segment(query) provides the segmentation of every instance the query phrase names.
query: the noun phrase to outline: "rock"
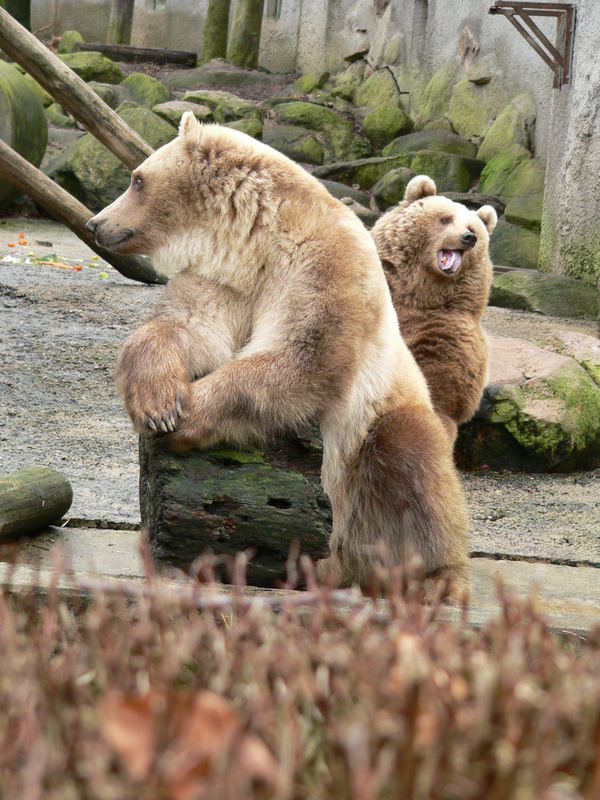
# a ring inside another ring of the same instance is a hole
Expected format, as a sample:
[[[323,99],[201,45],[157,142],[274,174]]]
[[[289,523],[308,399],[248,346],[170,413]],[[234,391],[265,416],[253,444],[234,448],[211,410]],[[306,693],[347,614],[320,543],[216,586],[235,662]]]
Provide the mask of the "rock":
[[[9,64],[24,77],[23,78],[30,88],[36,95],[45,108],[55,102],[53,97],[32,77],[19,65],[15,63]]]
[[[178,128],[181,118],[186,111],[191,111],[198,120],[202,122],[208,122],[213,121],[213,112],[208,106],[197,103],[176,100],[159,104],[153,107],[152,111],[160,117]]]
[[[487,132],[506,104],[508,99],[501,80],[494,77],[490,82],[484,85],[476,85],[467,80],[460,81],[453,89],[449,107],[449,118],[455,131],[463,137],[478,144],[482,141]]]
[[[323,87],[329,77],[329,72],[323,72],[318,74],[305,74],[295,81],[293,85],[293,89],[296,94],[305,95]]]
[[[486,165],[482,171],[480,181],[480,185],[481,191],[487,194],[498,196],[502,195],[507,181],[518,165],[522,161],[531,159],[529,151],[520,145],[513,145],[492,158]]]
[[[491,205],[496,211],[499,217],[504,213],[505,204],[500,198],[471,191],[467,192],[463,192],[445,191],[444,195],[455,202],[460,203],[473,210],[477,210],[484,205]]]
[[[596,289],[593,285],[565,276],[550,275],[531,270],[523,270],[517,269],[494,277],[490,298],[490,304],[502,307],[531,311],[545,315],[581,319],[596,319],[598,312],[598,302]]]
[[[388,144],[382,151],[382,155],[389,156],[423,150],[451,153],[469,158],[474,158],[477,151],[476,146],[451,131],[436,129],[432,130],[422,130],[401,136]]]
[[[263,142],[269,145],[290,158],[299,162],[319,165],[323,164],[325,152],[323,144],[319,140],[317,134],[303,127],[294,125],[277,125],[279,126],[263,129]]]
[[[271,79],[267,73],[256,70],[245,70],[226,63],[220,59],[216,59],[197,68],[186,70],[177,70],[165,77],[164,84],[171,89],[229,88],[233,89],[238,88],[264,87],[268,85]]]
[[[537,159],[522,160],[508,177],[503,187],[501,196],[508,201],[505,211],[505,216],[507,221],[535,231],[539,233],[541,225],[541,217],[543,204],[545,169],[545,165]]]
[[[458,60],[454,59],[445,64],[436,71],[427,85],[423,95],[422,107],[415,120],[415,128],[420,129],[430,122],[444,118],[448,114],[449,105],[455,84],[460,80],[464,73],[463,67]]]
[[[410,154],[410,168],[414,174],[425,174],[433,178],[439,192],[452,191],[465,192],[479,175],[484,165],[483,162],[453,154],[433,151],[423,150]]]
[[[534,471],[569,471],[591,467],[600,463],[600,390],[583,367],[572,358],[549,351],[529,342],[512,338],[491,338],[490,378],[480,407],[472,421],[461,427],[456,449],[457,461],[462,468],[476,468],[485,465],[494,469],[512,469]]]
[[[335,85],[331,92],[332,96],[338,96],[348,101],[352,101],[355,93],[358,88],[363,82],[367,66],[365,60],[362,60],[351,63],[345,71],[337,75],[334,79]]]
[[[88,82],[88,87],[92,89],[108,106],[114,109],[119,105],[115,84],[102,83],[94,81]]]
[[[77,127],[77,121],[66,113],[61,105],[57,103],[54,103],[47,107],[45,111],[48,123],[56,127],[69,128],[73,128]]]
[[[476,60],[472,65],[468,67],[466,74],[467,80],[477,85],[484,85],[488,83],[495,77],[501,75],[502,71],[499,67],[495,53],[491,53]]]
[[[118,86],[117,95],[120,103],[130,100],[138,105],[150,108],[158,104],[166,102],[169,97],[169,91],[161,82],[149,76],[142,73],[132,73]]]
[[[37,93],[18,71],[5,61],[0,61],[0,139],[36,167],[41,163],[47,144],[48,130],[44,109]],[[5,208],[17,194],[13,186],[0,178],[0,208]]]
[[[354,133],[352,123],[332,110],[316,104],[302,101],[294,101],[276,105],[272,112],[280,123],[301,126],[321,133],[326,147],[330,152],[335,160],[353,160],[370,154],[371,148],[367,141]]]
[[[373,186],[372,190],[373,200],[375,205],[379,210],[383,211],[399,203],[403,199],[405,190],[408,183],[415,174],[413,171],[406,167],[399,167],[388,172]]]
[[[212,110],[215,121],[222,124],[227,122],[250,117],[261,122],[261,115],[254,103],[224,91],[198,90],[200,91],[186,92],[182,101],[198,103],[208,107]]]
[[[60,54],[71,53],[78,49],[78,46],[84,42],[84,38],[78,31],[72,30],[62,32],[58,46],[58,53]]]
[[[62,61],[80,77],[86,82],[92,80],[104,83],[118,84],[126,77],[116,64],[98,52],[91,51],[85,52],[81,52],[67,53],[59,56]]]
[[[493,157],[515,145],[520,146],[528,150],[533,150],[534,129],[536,114],[535,101],[530,92],[524,92],[517,95],[500,113],[486,134],[478,150],[477,157],[485,162],[490,161]]]
[[[413,128],[412,120],[401,108],[387,107],[378,107],[371,111],[364,117],[361,128],[361,133],[368,138],[376,149],[380,149],[397,137],[411,132]]]
[[[366,208],[370,208],[370,197],[368,193],[342,183],[340,183],[326,179],[319,179],[332,196],[338,199],[349,198]]]
[[[130,173],[120,161],[89,133],[76,140],[47,170],[48,175],[92,210],[97,211],[110,203],[128,187],[130,180]],[[170,124],[147,109],[127,103],[118,109],[119,116],[136,131],[154,148],[158,148],[176,136],[177,132]]]
[[[537,269],[538,262],[540,238],[538,234],[507,222],[502,216],[499,220],[490,240],[490,255],[492,262],[496,265],[510,266],[527,269]]]
[[[344,197],[340,201],[351,209],[360,219],[365,227],[370,228],[375,224],[381,215],[380,212],[369,208],[366,208],[361,204],[348,197]]]
[[[409,153],[391,157],[377,157],[334,163],[318,167],[313,171],[313,175],[319,179],[324,178],[337,181],[351,185],[357,184],[361,189],[369,189],[388,172],[399,167],[410,167],[411,157]]]
[[[395,78],[390,70],[384,69],[374,71],[357,89],[354,94],[354,102],[357,107],[371,107],[376,108],[385,107],[396,108],[400,107],[400,96],[398,87]]]
[[[242,119],[226,123],[225,126],[233,129],[241,131],[254,138],[260,140],[262,139],[263,129],[262,122],[255,118],[251,117],[247,117]]]
[[[560,352],[573,358],[586,370],[596,385],[600,387],[600,339],[578,332],[565,330],[557,332],[558,344],[558,348]]]
[[[142,524],[148,531],[151,548],[156,559],[184,568],[208,550],[222,560],[250,548],[253,554],[246,573],[250,584],[260,586],[273,586],[286,578],[286,563],[291,546],[298,543],[301,552],[315,559],[328,555],[328,537],[331,525],[331,513],[327,499],[320,485],[322,447],[319,438],[313,436],[305,439],[291,439],[265,450],[243,451],[228,449],[192,452],[177,457],[164,451],[149,437],[140,438],[140,501]]]

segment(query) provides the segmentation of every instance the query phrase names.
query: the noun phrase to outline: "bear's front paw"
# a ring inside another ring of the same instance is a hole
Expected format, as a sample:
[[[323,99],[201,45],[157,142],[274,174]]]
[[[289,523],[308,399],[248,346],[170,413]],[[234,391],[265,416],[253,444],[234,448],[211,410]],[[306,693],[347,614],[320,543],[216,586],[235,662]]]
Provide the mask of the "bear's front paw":
[[[166,375],[140,381],[132,380],[123,387],[123,391],[126,409],[131,419],[135,429],[139,432],[168,433],[175,431],[189,408],[190,384],[187,379],[177,379],[172,375]]]

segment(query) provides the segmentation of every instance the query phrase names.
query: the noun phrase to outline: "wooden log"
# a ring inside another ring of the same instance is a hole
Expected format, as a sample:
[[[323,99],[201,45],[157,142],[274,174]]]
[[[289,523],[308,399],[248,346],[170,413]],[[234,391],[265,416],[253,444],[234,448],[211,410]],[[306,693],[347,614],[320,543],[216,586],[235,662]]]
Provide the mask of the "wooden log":
[[[302,552],[316,559],[327,556],[331,517],[329,502],[320,485],[321,445],[317,436],[312,434],[304,438],[289,438],[261,451],[238,451],[227,449],[192,452],[176,456],[160,448],[160,441],[148,436],[140,436],[140,501],[142,524],[147,530],[155,560],[186,568],[199,556],[208,551],[223,559],[250,548],[254,553],[248,568],[248,582],[257,586],[273,586],[286,578],[286,562],[292,543],[297,542]],[[227,573],[224,569],[220,577],[227,581]]]
[[[230,0],[209,0],[204,31],[203,44],[202,62],[205,63],[215,58],[226,58],[230,5]]]
[[[0,48],[19,64],[75,118],[79,121],[132,171],[153,152],[152,148],[134,131],[91,89],[53,53],[10,16],[4,9],[0,8]]]
[[[106,38],[106,42],[110,44],[122,45],[128,45],[130,42],[133,17],[134,7],[134,0],[112,0]]]
[[[10,539],[21,535],[32,534],[59,520],[70,508],[73,497],[72,489],[68,480],[61,473],[46,467],[35,466],[0,478],[0,540]]]
[[[135,62],[172,63],[189,67],[195,67],[197,62],[197,53],[193,51],[184,51],[161,48],[145,48],[127,45],[92,43],[85,42],[76,45],[75,49],[82,51],[96,51],[115,61]]]
[[[237,66],[254,70],[258,65],[258,58],[262,23],[264,4],[264,0],[236,0],[227,53],[227,61]]]
[[[141,257],[117,254],[97,245],[93,236],[85,227],[86,223],[93,215],[85,206],[0,140],[0,178],[9,182],[32,199],[53,217],[67,226],[92,249],[122,274],[131,279],[152,284],[164,284],[168,279],[156,272],[150,261]]]

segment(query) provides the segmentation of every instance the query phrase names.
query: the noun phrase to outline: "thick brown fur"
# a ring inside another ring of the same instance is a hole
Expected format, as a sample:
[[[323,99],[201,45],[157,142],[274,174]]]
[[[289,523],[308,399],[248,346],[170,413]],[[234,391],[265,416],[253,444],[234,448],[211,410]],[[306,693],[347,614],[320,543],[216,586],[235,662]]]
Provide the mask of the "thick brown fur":
[[[488,345],[481,321],[488,299],[492,276],[492,265],[489,258],[489,237],[495,226],[498,217],[492,206],[484,206],[475,212],[436,193],[435,183],[426,176],[416,176],[408,184],[403,202],[383,216],[374,227],[372,232],[386,275],[399,321],[401,333],[427,379],[434,406],[454,441],[458,425],[470,419],[479,406],[488,375]],[[439,250],[463,250],[461,267],[457,273],[447,276],[439,268],[437,259]],[[471,248],[465,248],[460,238],[466,233],[475,234],[477,241]]]
[[[89,222],[99,243],[122,252],[148,253],[158,268],[174,274],[152,316],[126,341],[119,358],[115,377],[136,430],[156,432],[174,450],[211,446],[220,441],[243,445],[252,440],[267,441],[275,432],[295,429],[318,418],[324,445],[322,480],[333,506],[332,559],[325,562],[324,570],[339,564],[342,582],[367,584],[381,542],[396,564],[419,555],[428,574],[448,577],[451,591],[458,594],[466,584],[468,514],[459,478],[452,462],[451,446],[432,408],[426,381],[401,337],[386,281],[372,239],[352,212],[328,194],[318,181],[279,153],[241,133],[217,126],[200,125],[191,114],[183,115],[179,137],[155,153],[134,172],[129,190]]]

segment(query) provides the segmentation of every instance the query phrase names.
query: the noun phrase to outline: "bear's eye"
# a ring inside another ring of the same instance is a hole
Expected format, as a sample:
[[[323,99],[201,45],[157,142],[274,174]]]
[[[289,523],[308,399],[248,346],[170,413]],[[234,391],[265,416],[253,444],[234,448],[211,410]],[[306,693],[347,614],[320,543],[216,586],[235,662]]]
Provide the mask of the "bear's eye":
[[[451,217],[447,216],[440,218],[441,225],[448,225],[451,223],[452,219]]]
[[[134,191],[140,191],[143,185],[143,181],[141,177],[142,176],[135,176],[132,181],[132,187]]]

